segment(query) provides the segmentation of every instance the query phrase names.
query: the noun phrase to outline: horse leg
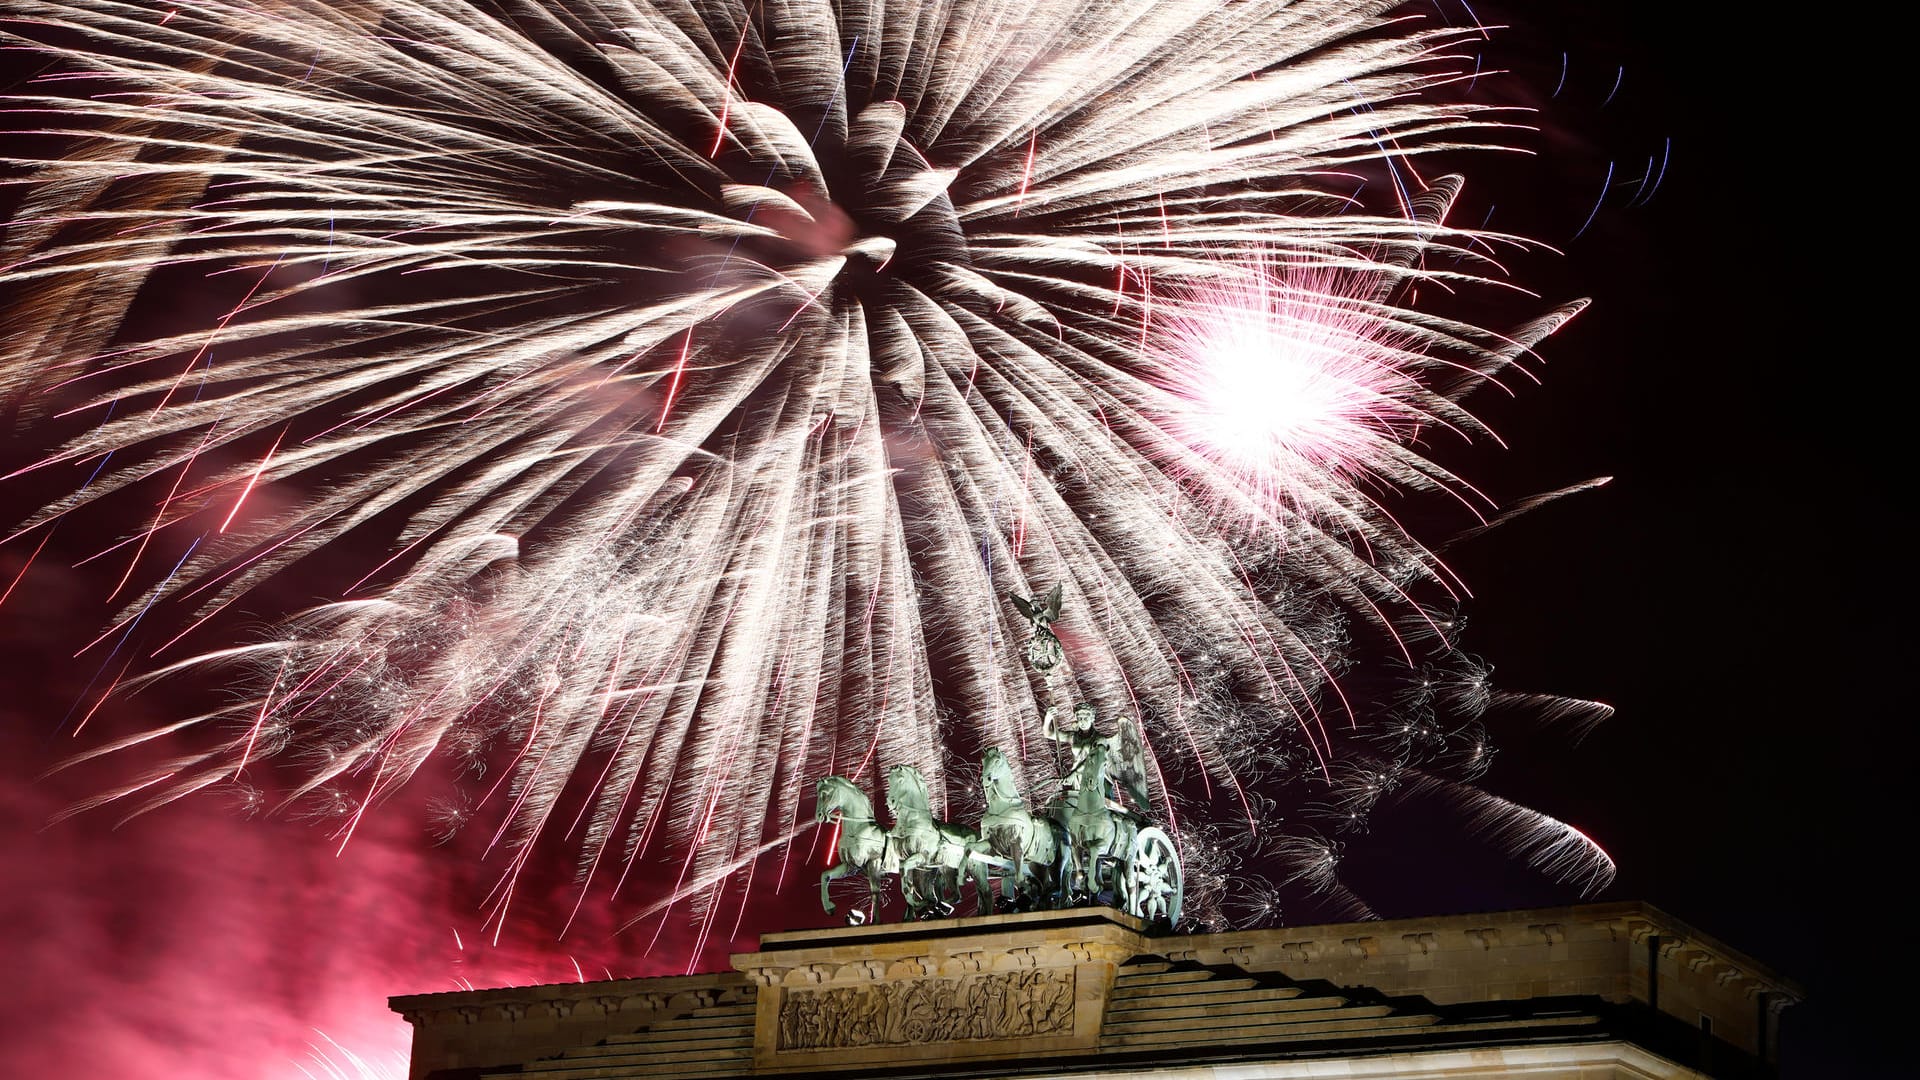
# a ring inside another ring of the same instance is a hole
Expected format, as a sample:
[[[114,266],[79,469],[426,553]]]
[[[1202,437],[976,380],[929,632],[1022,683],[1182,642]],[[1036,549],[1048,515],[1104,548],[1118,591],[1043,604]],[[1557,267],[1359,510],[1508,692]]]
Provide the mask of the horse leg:
[[[1059,859],[1059,871],[1056,879],[1055,902],[1055,909],[1063,909],[1071,906],[1074,863],[1071,842],[1062,846]]]
[[[927,866],[927,872],[933,875],[933,902],[926,906],[933,919],[944,919],[954,911],[954,901],[960,898],[960,871],[939,865],[939,855],[935,855],[935,861]]]
[[[1031,889],[1029,909],[1056,910],[1064,906],[1060,893],[1063,886],[1065,850],[1048,826],[1044,842],[1037,846],[1033,862],[1029,865],[1028,872]]]
[[[879,912],[884,892],[884,875],[876,871],[870,871],[868,876],[870,887],[870,921],[878,923],[879,919]]]
[[[1064,845],[1050,822],[1038,821],[1037,825],[1044,831],[1036,835],[1044,837],[1038,847],[1036,865],[1044,868],[1043,874],[1035,874],[1036,886],[1036,898],[1043,895],[1048,908],[1057,908],[1061,906],[1059,892],[1064,874]]]
[[[936,878],[937,900],[936,908],[938,917],[949,917],[957,906],[960,898],[962,883],[961,868],[941,866],[935,870]]]
[[[857,907],[849,913],[848,920],[851,925],[861,925],[871,922],[877,922],[881,893],[881,882],[874,863],[869,863],[862,871],[869,884],[869,907],[863,911]]]
[[[1026,838],[1011,826],[1004,826],[999,833],[1002,844],[994,846],[993,854],[1007,859],[1010,864],[1009,870],[1001,874],[1001,897],[1011,906],[1016,905],[1022,881],[1022,858]],[[1006,831],[1013,831],[1013,840],[1008,842]],[[1002,845],[1013,850],[1002,850]]]
[[[1029,821],[1028,827],[1023,834],[1019,852],[1013,859],[1013,874],[1020,898],[1019,908],[1031,911],[1037,880],[1034,871],[1034,862],[1037,855],[1037,837],[1033,830],[1033,823]]]
[[[1022,901],[1030,901],[1033,882],[1030,865],[1035,844],[1035,822],[1028,816],[1025,828],[1016,833],[1017,841],[1013,846],[1015,850],[1010,854],[1011,871],[1003,880],[1005,887],[1005,897],[1012,906],[1026,906]]]
[[[911,921],[919,919],[924,907],[916,875],[920,868],[920,857],[917,852],[909,855],[902,861],[899,871],[900,892],[906,905],[906,918]]]
[[[1114,855],[1113,850],[1116,838],[1110,831],[1108,836],[1100,842],[1101,853],[1094,855],[1095,875],[1095,891],[1096,899],[1102,892],[1110,896],[1110,906],[1123,910],[1125,906],[1124,899],[1121,895],[1122,885],[1121,859]]]
[[[984,915],[993,913],[993,901],[991,885],[985,866],[976,855],[981,854],[969,849],[962,849],[962,865],[956,869],[956,901],[963,890],[966,882],[970,881],[975,885],[976,914]]]
[[[844,861],[821,874],[820,885],[821,901],[825,913],[830,915],[834,913],[836,909],[829,896],[828,889],[830,882],[851,873],[856,869],[848,863]]]

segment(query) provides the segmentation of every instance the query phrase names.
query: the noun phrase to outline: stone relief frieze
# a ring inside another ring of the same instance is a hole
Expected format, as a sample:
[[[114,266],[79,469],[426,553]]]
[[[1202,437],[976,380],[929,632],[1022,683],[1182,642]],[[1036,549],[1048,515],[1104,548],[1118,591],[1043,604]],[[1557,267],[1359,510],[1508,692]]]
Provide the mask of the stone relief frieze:
[[[1070,970],[1027,970],[1023,971],[812,989],[789,988],[784,992],[779,1015],[779,1050],[814,1050],[1070,1034],[1074,1018],[1074,973]]]

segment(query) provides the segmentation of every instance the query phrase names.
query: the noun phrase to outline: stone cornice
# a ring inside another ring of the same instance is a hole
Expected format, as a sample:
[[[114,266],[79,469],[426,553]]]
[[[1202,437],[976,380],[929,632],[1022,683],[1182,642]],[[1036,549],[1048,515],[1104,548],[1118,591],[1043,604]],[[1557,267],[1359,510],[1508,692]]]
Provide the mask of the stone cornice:
[[[1157,939],[1177,958],[1186,957],[1251,966],[1287,968],[1292,974],[1312,976],[1312,965],[1323,960],[1430,958],[1449,952],[1484,952],[1503,947],[1537,946],[1549,949],[1597,936],[1642,946],[1655,935],[1664,961],[1670,960],[1689,972],[1726,985],[1737,984],[1751,993],[1765,992],[1788,1004],[1804,999],[1805,989],[1759,962],[1652,905],[1637,900],[1513,911],[1248,930]]]
[[[441,992],[389,997],[389,1007],[416,1026],[471,1024],[487,1021],[516,1021],[530,1015],[562,1019],[595,1015],[608,1016],[622,1013],[651,1014],[672,1008],[694,1008],[712,1004],[718,995],[747,986],[747,980],[734,973],[689,975]]]
[[[1770,1057],[1778,1022],[1772,1018],[1801,998],[1801,988],[1687,924],[1640,902],[1584,905],[1195,935],[1152,936],[1139,920],[1102,908],[766,934],[759,950],[731,957],[735,971],[392,997],[391,1005],[415,1027],[415,1073],[514,1065],[531,1075],[573,1076],[568,1070],[591,1059],[608,1067],[671,1075],[682,1063],[710,1060],[727,1075],[891,1075],[905,1061],[987,1077],[1000,1063],[1258,1059],[1266,1065],[1337,1052],[1343,1060],[1459,1052],[1505,1059],[1623,1038],[1651,1049],[1639,1034],[1664,1024],[1710,1029],[1717,1046],[1763,1061]],[[1697,1076],[1665,1039],[1649,1057],[1640,1046],[1625,1054],[1660,1061],[1667,1072],[1641,1072],[1613,1056],[1622,1076]]]

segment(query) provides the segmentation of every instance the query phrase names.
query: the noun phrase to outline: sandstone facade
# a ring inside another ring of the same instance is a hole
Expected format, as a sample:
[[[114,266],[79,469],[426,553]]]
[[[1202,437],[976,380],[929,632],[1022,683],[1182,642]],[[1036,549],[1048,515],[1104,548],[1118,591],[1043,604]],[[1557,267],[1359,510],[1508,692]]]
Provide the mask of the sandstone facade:
[[[724,973],[410,996],[391,1000],[414,1026],[414,1080],[613,1080],[631,1077],[805,1075],[1054,1077],[1526,1077],[1560,1080],[1769,1075],[1779,1014],[1801,991],[1748,958],[1646,904],[1612,903],[1514,912],[1160,937],[1123,913],[1093,909],[770,934]]]

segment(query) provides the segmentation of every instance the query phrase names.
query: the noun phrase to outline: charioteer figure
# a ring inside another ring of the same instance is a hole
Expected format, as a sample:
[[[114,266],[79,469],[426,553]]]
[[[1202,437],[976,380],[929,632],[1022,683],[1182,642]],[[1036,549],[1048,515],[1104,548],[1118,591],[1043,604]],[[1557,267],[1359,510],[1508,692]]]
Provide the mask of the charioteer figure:
[[[1101,794],[1118,812],[1145,812],[1151,805],[1146,783],[1145,746],[1137,726],[1123,716],[1111,736],[1101,736],[1097,729],[1097,712],[1091,704],[1083,702],[1073,706],[1070,720],[1061,724],[1057,708],[1049,706],[1043,715],[1042,735],[1049,740],[1069,746],[1071,758],[1063,783],[1062,798],[1070,801],[1076,792],[1081,777],[1089,771],[1083,767],[1089,754],[1098,749],[1105,754],[1105,768],[1099,771],[1105,782]],[[1131,808],[1118,800],[1118,794],[1123,791],[1132,802]]]

